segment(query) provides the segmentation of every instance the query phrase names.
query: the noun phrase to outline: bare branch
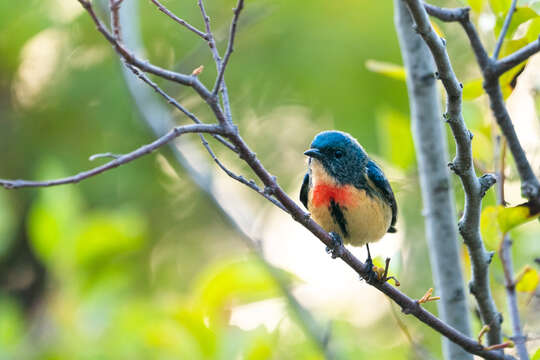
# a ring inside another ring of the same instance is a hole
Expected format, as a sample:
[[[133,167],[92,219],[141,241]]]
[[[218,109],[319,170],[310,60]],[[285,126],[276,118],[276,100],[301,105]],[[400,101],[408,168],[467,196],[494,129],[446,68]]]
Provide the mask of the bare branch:
[[[525,46],[513,53],[499,60],[496,64],[494,70],[494,75],[500,76],[507,71],[518,65],[536,53],[540,52],[540,36],[537,40]]]
[[[123,0],[109,0],[110,11],[111,15],[111,25],[113,30],[113,34],[116,41],[121,42],[121,38],[119,20],[119,10]]]
[[[196,76],[192,75],[188,75],[168,70],[161,68],[139,58],[125,47],[112,36],[103,23],[97,16],[90,1],[86,0],[78,0],[88,13],[94,22],[98,30],[113,46],[119,55],[127,62],[137,67],[141,70],[145,72],[151,73],[162,78],[191,87],[200,95],[202,99],[208,102],[217,118],[220,123],[226,122],[225,116],[219,107],[219,105],[208,89],[200,82]]]
[[[288,211],[281,203],[259,187],[254,180],[248,180],[244,177],[236,174],[225,166],[217,157],[204,137],[201,134],[201,140],[203,145],[210,155],[214,161],[228,176],[241,183],[247,186],[261,195],[278,207],[287,213]]]
[[[218,72],[218,76],[221,71],[222,65],[222,60],[218,51],[214,36],[211,30],[210,19],[207,13],[202,0],[198,0],[198,4],[204,21],[206,30],[209,36],[209,38],[207,42],[210,48],[214,61],[216,65],[216,71]],[[229,98],[228,91],[225,81],[222,80],[221,88],[223,105],[225,112],[225,116],[228,122],[232,124],[232,115]],[[212,92],[213,99],[217,99],[217,92]]]
[[[512,241],[507,233],[503,238],[499,251],[499,254],[504,275],[506,292],[508,304],[507,304],[513,330],[512,339],[514,341],[518,354],[520,360],[528,360],[529,358],[525,342],[526,339],[521,330],[521,324],[515,288],[515,283],[513,277],[514,272],[513,263],[511,252]]]
[[[424,6],[428,14],[437,18],[442,21],[449,22],[459,22],[464,29],[469,39],[471,46],[479,64],[483,68],[493,63],[482,44],[474,25],[470,20],[470,8],[454,8],[456,9],[441,8],[430,4],[424,3]]]
[[[502,240],[499,250],[499,255],[503,271],[505,282],[505,286],[507,297],[507,305],[512,325],[513,333],[511,338],[514,342],[517,350],[518,355],[521,360],[528,360],[529,358],[525,343],[526,339],[521,330],[521,322],[519,312],[515,287],[513,262],[511,249],[512,245],[512,241],[509,234],[504,234]],[[498,184],[497,189],[497,201],[498,205],[505,206],[504,190],[505,178],[504,170],[505,168],[506,142],[499,136],[497,136],[495,145],[495,167],[497,174],[497,178]]]
[[[229,59],[231,55],[234,50],[234,42],[236,35],[237,29],[237,25],[239,18],[241,12],[244,6],[244,0],[238,0],[237,7],[233,10],[234,14],[233,19],[231,25],[228,44],[227,49],[220,66],[217,78],[212,94],[216,96],[219,90],[220,90],[224,75]]]
[[[169,10],[157,0],[149,0],[156,5],[158,9],[168,16],[176,22],[185,27],[205,40],[208,40],[208,35],[177,16]]]
[[[484,88],[489,97],[491,109],[498,124],[508,143],[508,145],[516,163],[517,167],[522,183],[522,194],[529,199],[535,198],[540,196],[540,184],[533,171],[513,127],[512,121],[505,106],[499,82],[499,77],[507,71],[518,65],[534,54],[540,51],[540,38],[536,41],[523,47],[514,53],[498,61],[496,61],[488,56],[481,42],[476,30],[469,17],[467,8],[456,9],[443,9],[432,5],[424,4],[425,9],[432,15],[444,21],[456,21],[460,22],[468,37],[479,65],[482,71],[484,79]],[[462,10],[467,10],[466,14]]]
[[[423,3],[423,5],[428,14],[446,22],[459,22],[464,20],[468,15],[470,9],[465,7],[461,8],[441,8],[427,3]]]
[[[123,165],[150,153],[159,148],[165,145],[174,139],[186,133],[207,133],[227,135],[227,131],[219,125],[199,124],[187,125],[175,127],[163,136],[148,144],[140,147],[132,152],[122,155],[115,159],[105,164],[87,171],[81,172],[75,175],[59,179],[40,181],[12,180],[0,179],[0,185],[7,189],[14,189],[26,187],[46,187],[67,184],[77,183],[83,180],[102,173],[106,171],[117,167]]]
[[[202,14],[204,23],[205,23],[205,27],[207,35],[207,42],[210,48],[215,62],[218,67],[221,63],[221,58],[217,49],[215,39],[211,29],[210,23],[210,19],[206,11],[204,4],[202,0],[198,0],[198,5]],[[219,72],[219,66],[218,69]]]
[[[521,181],[521,187],[523,196],[532,199],[537,198],[540,194],[540,183],[534,173],[518,138],[509,114],[504,102],[502,92],[500,86],[498,77],[485,77],[484,82],[484,88],[489,97],[491,110],[500,128],[506,139],[509,148],[513,156]]]
[[[506,17],[498,39],[496,43],[492,58],[495,60],[497,60],[500,51],[510,24],[513,14],[515,11],[517,3],[517,0],[512,0],[512,2],[509,10]]]
[[[445,118],[451,128],[456,144],[456,156],[450,166],[460,178],[465,192],[465,207],[463,216],[459,223],[459,230],[468,248],[472,264],[473,279],[470,284],[470,291],[475,296],[484,323],[490,326],[489,337],[489,344],[492,345],[501,343],[501,316],[496,307],[490,289],[488,268],[492,257],[486,251],[479,231],[482,194],[486,192],[475,172],[472,157],[472,135],[466,126],[462,114],[462,85],[458,80],[452,68],[445,44],[433,29],[423,4],[418,0],[405,0],[416,24],[416,29],[428,46],[432,54],[438,70],[440,78],[447,93],[447,110]],[[484,178],[484,184],[495,183]]]
[[[194,114],[189,111],[173,98],[161,89],[156,83],[151,80],[143,73],[136,67],[130,64],[125,65],[140,79],[147,84],[153,89],[160,95],[167,100],[168,103],[172,105],[183,113],[188,117],[194,122],[198,124],[202,123]],[[213,134],[211,135],[220,142],[231,150],[236,152],[236,150],[232,144],[220,135]]]

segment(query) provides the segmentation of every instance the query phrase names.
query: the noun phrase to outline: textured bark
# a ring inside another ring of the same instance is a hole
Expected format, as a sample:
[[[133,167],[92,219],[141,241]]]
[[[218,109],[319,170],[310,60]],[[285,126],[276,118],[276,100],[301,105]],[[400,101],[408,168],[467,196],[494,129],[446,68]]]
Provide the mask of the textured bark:
[[[441,296],[438,306],[440,318],[465,334],[470,335],[470,327],[458,245],[457,219],[448,169],[447,144],[441,116],[440,98],[434,77],[435,67],[431,54],[423,40],[413,29],[413,21],[405,4],[400,0],[395,0],[395,22],[407,75],[407,84],[411,113],[411,123],[417,157],[424,210],[426,235],[429,247],[435,289]],[[446,359],[473,359],[472,355],[443,337],[443,354]]]

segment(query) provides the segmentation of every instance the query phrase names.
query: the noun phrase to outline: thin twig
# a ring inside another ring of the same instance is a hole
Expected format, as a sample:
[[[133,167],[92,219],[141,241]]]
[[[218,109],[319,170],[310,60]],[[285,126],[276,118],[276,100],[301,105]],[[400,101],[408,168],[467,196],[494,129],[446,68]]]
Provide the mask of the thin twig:
[[[198,4],[204,21],[206,30],[209,36],[207,42],[210,48],[216,67],[216,71],[218,72],[218,76],[221,71],[222,65],[222,60],[216,45],[215,38],[211,30],[210,19],[206,11],[204,4],[202,0],[198,0]],[[229,98],[228,91],[226,84],[224,80],[222,80],[221,88],[222,96],[222,100],[224,108],[224,115],[228,122],[232,124],[232,115]],[[217,93],[212,92],[212,99],[215,99],[217,102]]]
[[[182,19],[177,16],[169,10],[157,0],[149,0],[156,5],[158,9],[168,16],[176,22],[185,27],[205,40],[208,40],[208,35]]]
[[[529,358],[525,342],[526,338],[522,333],[520,316],[519,312],[515,287],[513,262],[511,249],[512,245],[512,241],[509,234],[504,234],[502,238],[499,253],[504,276],[505,286],[508,304],[507,304],[512,326],[513,333],[511,337],[515,345],[520,360],[528,360]],[[506,145],[504,140],[498,135],[496,140],[495,159],[495,164],[498,182],[497,191],[497,201],[498,205],[505,206],[504,188],[505,180],[505,176],[504,172],[505,166]]]
[[[433,16],[442,21],[449,22],[459,22],[465,31],[469,39],[471,46],[479,64],[483,68],[494,62],[489,57],[482,43],[474,25],[470,19],[470,8],[466,7],[452,9],[446,8],[441,8],[430,4],[424,3],[424,6],[429,15]]]
[[[506,17],[498,39],[496,43],[492,58],[495,60],[497,60],[500,51],[506,35],[511,22],[512,17],[515,11],[517,3],[517,0],[512,0],[509,11],[508,12]]]
[[[113,35],[116,41],[121,42],[120,26],[119,21],[119,10],[123,0],[109,0],[110,11],[111,15],[111,24],[113,32]]]
[[[142,72],[136,67],[130,64],[125,65],[140,79],[147,84],[153,89],[160,95],[167,100],[168,103],[172,105],[183,113],[194,122],[198,124],[202,123],[197,117],[164,91],[154,82],[151,80]],[[212,134],[212,136],[232,151],[236,152],[236,150],[232,144],[220,135]]]
[[[117,52],[126,62],[131,64],[143,71],[183,85],[191,87],[200,95],[203,100],[207,101],[220,123],[226,123],[226,118],[221,110],[217,101],[214,101],[210,91],[200,82],[196,76],[184,74],[164,69],[139,58],[135,54],[130,51],[121,43],[116,40],[107,29],[103,23],[98,17],[90,1],[86,0],[78,0],[79,2],[88,13],[97,27],[97,29],[114,48]]]
[[[165,145],[174,139],[186,133],[211,133],[225,135],[229,134],[222,126],[214,124],[195,124],[175,127],[166,134],[149,144],[142,146],[131,152],[120,156],[119,157],[93,169],[81,172],[75,175],[63,178],[50,180],[40,181],[14,180],[0,179],[0,185],[7,189],[14,189],[26,187],[46,187],[67,184],[77,183],[83,180],[107,171],[130,162],[145,155],[149,154],[155,150]]]
[[[221,58],[217,49],[215,39],[211,29],[210,23],[210,19],[206,11],[204,4],[202,0],[198,0],[198,5],[200,9],[204,22],[207,35],[207,42],[211,50],[216,65],[221,65]],[[219,66],[218,69],[219,72]]]
[[[237,7],[233,10],[234,14],[229,34],[229,39],[227,49],[224,56],[220,66],[217,78],[212,94],[215,96],[218,92],[220,90],[224,75],[229,59],[231,55],[234,50],[234,41],[236,36],[237,30],[237,26],[240,14],[244,6],[244,0],[238,0]]]
[[[271,196],[263,190],[256,184],[254,180],[249,180],[242,176],[236,174],[225,166],[217,157],[204,137],[203,138],[201,134],[201,140],[203,145],[214,161],[228,176],[237,181],[247,186],[255,191],[264,197],[278,207],[287,213],[289,211],[277,200]]]
[[[458,80],[452,68],[445,43],[435,32],[430,22],[423,3],[418,0],[406,0],[412,16],[416,25],[416,30],[422,37],[431,51],[438,70],[439,75],[447,94],[447,111],[444,116],[452,131],[456,145],[456,157],[450,165],[451,169],[460,177],[465,193],[465,207],[463,216],[459,223],[459,230],[469,251],[472,264],[472,279],[469,285],[470,291],[476,298],[484,324],[490,325],[489,340],[490,345],[502,343],[501,329],[502,318],[496,307],[490,290],[488,269],[492,256],[486,250],[479,231],[480,224],[481,202],[486,190],[495,183],[495,177],[489,173],[480,178],[476,177],[472,159],[472,135],[465,125],[462,113],[462,85]]]

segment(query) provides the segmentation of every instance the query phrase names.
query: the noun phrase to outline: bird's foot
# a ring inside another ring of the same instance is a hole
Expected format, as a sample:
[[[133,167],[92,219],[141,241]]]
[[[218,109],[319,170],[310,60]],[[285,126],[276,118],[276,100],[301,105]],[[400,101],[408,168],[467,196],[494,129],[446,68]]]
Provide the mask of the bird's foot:
[[[430,288],[424,295],[423,297],[416,301],[418,304],[427,303],[425,302],[440,300],[440,296],[431,297],[433,296],[431,296],[433,292],[433,288]]]
[[[366,261],[366,266],[368,274],[367,273],[366,282],[372,284],[376,282],[381,283],[386,282],[391,279],[394,280],[395,286],[400,286],[400,283],[395,276],[388,276],[388,272],[390,260],[390,258],[386,258],[385,264],[384,268],[374,265],[370,256]]]
[[[338,233],[333,232],[328,233],[331,237],[333,241],[333,243],[332,247],[326,247],[326,252],[330,254],[333,259],[340,257],[343,253],[343,242],[341,238]]]
[[[368,284],[373,284],[380,281],[379,272],[378,274],[378,269],[373,263],[373,262],[370,255],[366,260],[365,264],[366,274],[365,279]]]

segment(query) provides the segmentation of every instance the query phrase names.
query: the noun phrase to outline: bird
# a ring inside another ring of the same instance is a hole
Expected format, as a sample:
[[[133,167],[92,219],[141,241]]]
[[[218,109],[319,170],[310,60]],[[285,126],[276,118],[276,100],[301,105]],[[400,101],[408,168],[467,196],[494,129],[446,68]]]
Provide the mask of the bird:
[[[366,262],[369,280],[373,281],[377,277],[373,270],[373,264],[368,243],[378,241],[387,233],[395,233],[398,209],[393,191],[381,168],[371,159],[357,140],[349,134],[341,131],[330,130],[322,132],[316,135],[309,148],[304,153],[308,158],[308,170],[304,177],[300,193],[300,200],[308,210],[312,218],[328,232],[334,241],[334,248],[327,248],[334,258],[339,256],[339,251],[344,243],[356,246],[366,245],[368,254]]]

